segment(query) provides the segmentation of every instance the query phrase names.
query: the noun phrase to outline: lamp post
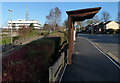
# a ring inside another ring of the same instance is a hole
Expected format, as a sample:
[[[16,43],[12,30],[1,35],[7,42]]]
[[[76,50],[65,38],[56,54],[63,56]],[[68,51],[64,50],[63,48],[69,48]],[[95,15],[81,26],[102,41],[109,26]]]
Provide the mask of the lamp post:
[[[91,24],[91,34],[93,34],[93,24]]]
[[[11,45],[13,43],[12,32],[12,10],[10,8],[9,11],[11,14],[10,13],[11,25]]]

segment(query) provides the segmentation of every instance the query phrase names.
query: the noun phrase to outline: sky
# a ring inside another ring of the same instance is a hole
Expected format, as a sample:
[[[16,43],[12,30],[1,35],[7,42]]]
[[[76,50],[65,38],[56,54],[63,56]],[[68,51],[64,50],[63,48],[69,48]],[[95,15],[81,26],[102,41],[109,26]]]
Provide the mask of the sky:
[[[2,2],[2,26],[7,26],[7,21],[10,20],[10,11],[9,13],[8,9],[12,9],[13,13],[12,11],[12,20],[23,19],[27,18],[26,17],[26,4],[28,5],[28,9],[29,17],[30,20],[37,20],[43,25],[46,21],[46,17],[49,13],[50,10],[56,7],[57,7],[61,10],[62,14],[62,21],[63,23],[66,18],[67,20],[67,16],[66,11],[68,11],[80,9],[91,8],[98,7],[102,7],[102,8],[98,14],[97,14],[100,18],[101,16],[102,11],[107,11],[109,14],[110,12],[111,18],[110,20],[115,20],[117,19],[118,7],[118,2]]]

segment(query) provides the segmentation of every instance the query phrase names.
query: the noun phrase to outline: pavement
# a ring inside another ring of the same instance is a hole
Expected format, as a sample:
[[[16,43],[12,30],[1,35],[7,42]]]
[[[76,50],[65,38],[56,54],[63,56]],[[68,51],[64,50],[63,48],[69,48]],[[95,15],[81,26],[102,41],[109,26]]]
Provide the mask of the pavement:
[[[111,81],[116,83],[120,83],[120,68],[119,68],[111,61],[102,53],[88,40],[86,38],[78,36],[77,39],[75,46],[75,47],[72,59],[72,63],[71,65],[67,65],[67,66],[61,81],[60,83],[65,83],[69,82],[73,83],[78,82],[78,83],[89,82],[95,82],[93,83],[103,82],[107,83],[111,82]]]

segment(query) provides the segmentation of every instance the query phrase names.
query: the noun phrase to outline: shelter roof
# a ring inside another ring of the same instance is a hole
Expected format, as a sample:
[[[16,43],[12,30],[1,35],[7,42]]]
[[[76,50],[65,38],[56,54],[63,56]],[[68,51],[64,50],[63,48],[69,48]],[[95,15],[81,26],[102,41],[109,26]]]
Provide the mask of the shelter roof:
[[[102,7],[98,7],[94,8],[91,8],[78,10],[68,11],[65,12],[70,16],[71,16],[73,22],[74,21],[84,21],[86,19],[90,19],[94,17],[99,11],[101,8]]]

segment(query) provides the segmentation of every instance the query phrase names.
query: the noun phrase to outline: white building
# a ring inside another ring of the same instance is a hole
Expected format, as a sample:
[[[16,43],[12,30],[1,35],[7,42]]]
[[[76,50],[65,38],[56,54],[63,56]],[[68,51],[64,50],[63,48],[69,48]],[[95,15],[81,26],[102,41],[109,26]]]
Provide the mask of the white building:
[[[41,29],[41,24],[36,20],[28,20],[20,19],[16,21],[12,21],[12,27],[13,29],[17,29],[17,31],[20,27],[21,29],[21,26],[25,26],[23,25],[28,26],[32,23],[33,23],[35,29]],[[11,21],[8,21],[8,27],[11,28]]]
[[[105,24],[106,29],[112,29],[116,30],[119,29],[119,24],[118,23],[114,21],[111,21]]]
[[[8,27],[2,27],[2,29],[8,29]]]

